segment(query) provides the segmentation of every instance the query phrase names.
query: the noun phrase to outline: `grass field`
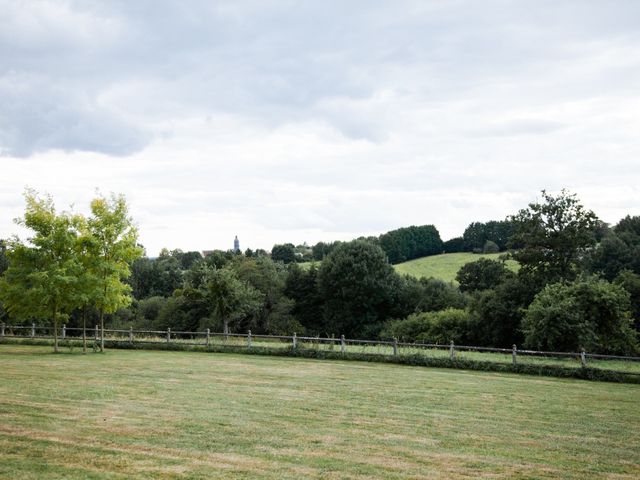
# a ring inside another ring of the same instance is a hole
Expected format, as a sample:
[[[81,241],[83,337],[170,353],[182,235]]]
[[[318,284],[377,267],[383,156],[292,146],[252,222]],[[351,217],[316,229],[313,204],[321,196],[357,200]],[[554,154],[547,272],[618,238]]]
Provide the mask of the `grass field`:
[[[640,386],[365,363],[187,352],[109,351],[105,354],[51,354],[49,347],[0,345],[0,478],[126,479],[140,478],[389,478],[638,478],[640,474]]]
[[[455,277],[459,269],[467,263],[475,261],[481,258],[486,258],[496,260],[503,254],[485,254],[463,253],[451,253],[424,257],[399,264],[394,266],[397,272],[403,274],[407,274],[418,278],[425,277],[433,277],[448,282],[455,282]],[[516,271],[518,267],[518,263],[512,260],[507,260],[507,266],[511,269]]]
[[[481,258],[485,258],[497,260],[502,254],[451,253],[425,257],[394,265],[395,270],[401,274],[407,274],[418,278],[425,277],[433,277],[448,282],[455,282],[455,277],[459,269],[467,263],[475,261]],[[308,270],[313,264],[318,268],[322,262],[307,262],[298,264],[302,269]],[[518,263],[509,259],[506,263],[509,268],[515,271],[518,269]]]

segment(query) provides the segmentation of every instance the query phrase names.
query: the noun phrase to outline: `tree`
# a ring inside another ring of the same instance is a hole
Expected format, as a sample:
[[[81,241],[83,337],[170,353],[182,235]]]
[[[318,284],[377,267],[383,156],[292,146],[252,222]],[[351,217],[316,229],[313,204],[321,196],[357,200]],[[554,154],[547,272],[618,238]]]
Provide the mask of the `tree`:
[[[443,249],[444,253],[456,253],[465,251],[465,242],[463,237],[456,237],[443,242]]]
[[[328,242],[330,243],[319,242],[312,247],[312,255],[314,260],[320,261],[326,257],[336,246],[340,244],[340,241]]]
[[[288,243],[281,245],[276,245],[272,248],[271,257],[273,261],[278,261],[282,262],[286,264],[290,263],[294,263],[296,261],[295,248],[293,244]]]
[[[628,292],[630,296],[632,317],[634,318],[634,326],[636,331],[640,332],[640,275],[637,274],[628,270],[624,270],[618,274],[613,283],[622,287]]]
[[[460,290],[464,292],[470,292],[490,289],[494,288],[505,280],[514,276],[514,273],[509,270],[503,261],[497,261],[484,258],[479,259],[479,260],[465,264],[456,274],[456,280],[459,284]]]
[[[318,270],[314,263],[307,271],[301,268],[296,264],[289,266],[289,272],[285,282],[284,294],[288,297],[294,300],[294,304],[291,312],[309,334],[319,334],[326,331],[323,314],[323,301],[317,287]]]
[[[367,241],[357,240],[341,244],[323,260],[318,273],[318,289],[324,304],[324,318],[326,327],[332,333],[358,337],[374,335],[391,313],[394,281],[397,276],[381,248]]]
[[[0,240],[0,274],[1,276],[8,267],[8,260],[6,255],[7,245],[6,241],[1,239]]]
[[[433,225],[425,225],[423,226],[412,226],[390,231],[380,236],[379,241],[380,246],[387,255],[390,263],[394,264],[417,258],[441,253],[443,249],[443,244],[438,231]]]
[[[122,281],[131,275],[129,265],[143,254],[143,249],[137,245],[137,231],[129,214],[125,198],[111,194],[111,198],[98,197],[91,202],[91,211],[92,215],[87,222],[87,237],[90,244],[90,269],[96,280],[96,291],[93,297],[94,303],[99,313],[101,336],[100,350],[104,352],[104,313],[113,313],[119,309],[131,303],[131,287]]]
[[[66,317],[77,305],[78,279],[81,267],[75,253],[78,231],[79,217],[65,213],[57,213],[51,197],[39,198],[34,191],[29,190],[25,193],[26,207],[24,218],[15,220],[17,224],[33,231],[33,235],[25,243],[16,237],[11,240],[7,251],[8,267],[0,280],[0,297],[9,315],[16,318],[27,319],[50,318],[54,328],[54,351],[58,353],[58,321]]]
[[[274,262],[270,257],[262,257],[250,258],[239,256],[230,265],[240,280],[250,285],[262,294],[263,301],[256,317],[258,331],[281,334],[301,331],[301,325],[295,322],[291,314],[293,303],[284,293],[287,271],[285,266],[278,262]],[[287,332],[283,330],[290,327],[295,329]]]
[[[594,273],[598,273],[611,282],[618,274],[624,270],[628,270],[640,274],[640,216],[632,217],[627,215],[610,231],[605,236],[592,253],[589,263],[590,270]]]
[[[510,239],[511,245],[520,245],[520,249],[513,253],[512,257],[519,262],[524,273],[535,275],[547,283],[575,279],[579,270],[579,265],[586,253],[595,243],[595,232],[599,226],[599,221],[595,214],[581,205],[575,195],[563,190],[555,197],[542,190],[543,203],[530,203],[528,209],[524,209],[511,218],[515,225],[515,231]]]
[[[555,350],[577,350],[581,348],[612,353],[632,353],[638,350],[636,334],[631,327],[630,302],[629,294],[622,287],[597,278],[589,278],[571,283],[557,283],[547,285],[535,298],[526,311],[522,325],[525,336],[525,344],[532,348]]]
[[[230,333],[230,327],[242,319],[257,312],[263,299],[261,293],[247,283],[240,281],[231,269],[208,269],[204,273],[202,288],[203,296],[212,308],[213,315],[222,323],[224,335]]]
[[[443,310],[449,308],[461,309],[465,307],[467,302],[466,296],[456,287],[450,283],[434,278],[423,278],[417,279],[411,276],[406,275],[401,277],[397,275],[395,283],[392,289],[392,316],[395,318],[403,318],[412,313]]]
[[[509,347],[514,344],[521,344],[523,338],[520,330],[523,313],[523,309],[527,307],[542,287],[535,279],[527,275],[519,274],[514,276],[509,275],[491,289],[475,291],[471,298],[469,309],[474,320],[475,328],[474,342],[480,345],[496,347]]]

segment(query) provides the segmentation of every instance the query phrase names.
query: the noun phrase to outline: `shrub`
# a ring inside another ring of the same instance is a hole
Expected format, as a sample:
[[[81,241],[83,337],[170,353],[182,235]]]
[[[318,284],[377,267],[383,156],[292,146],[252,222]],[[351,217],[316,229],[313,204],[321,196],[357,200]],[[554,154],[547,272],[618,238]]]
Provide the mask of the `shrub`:
[[[426,312],[413,314],[402,320],[395,320],[388,323],[381,333],[382,338],[397,338],[402,341],[411,342],[446,344],[453,340],[456,343],[467,343],[473,328],[470,316],[466,310],[449,308],[438,312]]]

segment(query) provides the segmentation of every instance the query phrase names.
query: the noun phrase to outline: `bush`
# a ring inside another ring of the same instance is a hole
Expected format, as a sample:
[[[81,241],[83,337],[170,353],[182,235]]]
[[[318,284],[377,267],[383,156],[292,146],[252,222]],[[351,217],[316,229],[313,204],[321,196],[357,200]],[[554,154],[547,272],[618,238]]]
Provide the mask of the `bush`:
[[[455,343],[468,343],[473,327],[469,314],[466,310],[449,308],[438,312],[426,312],[414,314],[402,320],[395,320],[388,323],[381,333],[381,338],[397,338],[402,341],[424,343],[447,344],[451,341]]]
[[[490,240],[487,240],[484,245],[483,249],[483,253],[488,254],[499,253],[500,249],[496,243]]]
[[[545,350],[577,351],[582,348],[593,351],[628,354],[637,351],[636,333],[631,327],[630,302],[629,294],[621,286],[612,284],[604,280],[591,278],[570,283],[559,283],[547,285],[535,298],[526,311],[522,324],[525,335],[525,346]]]

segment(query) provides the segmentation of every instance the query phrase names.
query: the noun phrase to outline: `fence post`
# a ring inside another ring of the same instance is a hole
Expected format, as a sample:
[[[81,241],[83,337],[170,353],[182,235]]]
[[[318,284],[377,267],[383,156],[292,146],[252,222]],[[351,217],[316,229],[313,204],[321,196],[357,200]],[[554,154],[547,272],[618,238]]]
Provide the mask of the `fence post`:
[[[341,335],[341,353],[345,353],[346,348],[345,341],[345,336],[343,335]]]
[[[586,367],[587,365],[586,358],[586,354],[584,348],[581,352],[580,356],[581,358],[581,365],[582,367]]]
[[[206,330],[206,346],[209,347],[210,343],[210,330],[208,327]]]
[[[248,330],[247,343],[247,347],[250,348],[251,348],[252,344],[252,337],[251,330]]]
[[[134,340],[133,333],[133,328],[134,327],[130,326],[129,335],[129,339],[130,343],[133,343],[133,338]]]
[[[393,341],[393,355],[396,356],[398,355],[398,342],[397,338],[394,338]]]
[[[0,337],[4,337],[5,333],[5,325],[3,322],[0,326]]]
[[[293,350],[296,350],[297,348],[297,336],[296,332],[293,333],[292,342],[293,346]]]
[[[35,338],[35,323],[32,323],[31,334],[32,339],[34,336]]]
[[[95,341],[98,341],[99,337],[99,329],[98,325],[95,325]]]
[[[450,343],[450,360],[454,360],[455,356],[455,348],[453,340]]]
[[[513,343],[512,350],[512,363],[514,366],[517,365],[517,346],[514,344]]]
[[[171,330],[170,328],[167,328],[166,339],[167,343],[169,343],[170,342]]]

